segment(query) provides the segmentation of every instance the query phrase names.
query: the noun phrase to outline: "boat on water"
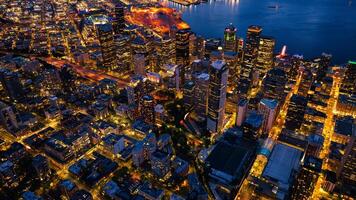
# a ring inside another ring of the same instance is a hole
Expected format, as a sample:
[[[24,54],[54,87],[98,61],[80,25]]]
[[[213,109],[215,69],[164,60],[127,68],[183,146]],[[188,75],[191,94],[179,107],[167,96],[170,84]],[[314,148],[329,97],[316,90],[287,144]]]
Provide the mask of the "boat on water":
[[[268,6],[268,8],[274,9],[278,9],[282,7],[278,4],[277,4],[275,5]]]

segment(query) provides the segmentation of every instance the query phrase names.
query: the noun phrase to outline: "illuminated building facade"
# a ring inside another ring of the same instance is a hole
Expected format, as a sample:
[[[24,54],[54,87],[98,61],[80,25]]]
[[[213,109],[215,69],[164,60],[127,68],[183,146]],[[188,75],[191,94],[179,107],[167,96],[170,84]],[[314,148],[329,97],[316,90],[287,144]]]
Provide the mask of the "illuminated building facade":
[[[194,56],[196,45],[195,47],[196,43],[197,36],[196,38],[196,36],[192,31],[189,37],[189,59],[190,57],[189,63],[193,62],[196,58],[195,54]]]
[[[164,87],[168,89],[172,89],[179,90],[180,88],[180,76],[179,72],[180,72],[179,68],[180,66],[172,64],[165,64],[161,69],[160,73],[159,73],[162,79]]]
[[[166,34],[161,38],[156,38],[155,43],[155,47],[157,55],[158,63],[157,62],[158,67],[162,67],[166,64],[171,64],[176,63],[176,53],[175,42],[173,38]],[[160,70],[158,69],[154,71],[157,72]]]
[[[123,73],[127,72],[131,70],[132,60],[131,43],[130,36],[126,35],[115,35],[114,39],[116,48],[116,55],[117,59],[118,71],[119,73]]]
[[[228,90],[229,92],[234,91],[238,84],[239,67],[238,54],[235,52],[229,51],[227,52],[223,52],[223,56],[222,57],[223,59],[226,63],[229,69],[228,86]]]
[[[116,4],[114,9],[115,15],[112,22],[113,28],[115,34],[119,34],[123,33],[123,30],[125,26],[124,6],[120,3],[119,3],[117,4]]]
[[[155,112],[154,107],[155,109],[155,103],[153,97],[149,95],[144,95],[142,98],[142,104],[140,107],[141,116],[143,119],[147,124],[155,124]]]
[[[116,51],[115,47],[114,38],[112,27],[110,24],[98,24],[97,27],[98,34],[98,38],[100,43],[102,56],[102,67],[104,70],[111,71],[116,70],[117,66]]]
[[[225,62],[221,60],[219,60],[212,63],[209,75],[210,75],[209,87],[208,106],[207,129],[212,132],[220,132],[224,124],[225,117],[226,97],[227,84],[228,74],[228,68]]]
[[[338,112],[342,114],[356,116],[356,62],[354,61],[349,61],[340,88],[340,94],[338,98],[337,109]]]
[[[132,78],[130,82],[126,88],[128,97],[128,104],[132,104],[138,107],[142,102],[142,98],[146,93],[145,87],[146,83],[146,78],[144,78],[141,76],[136,76]]]
[[[179,65],[181,65],[181,74],[180,72],[181,78],[181,83],[184,84],[186,73],[187,70],[188,72],[189,58],[189,40],[191,32],[188,30],[178,30],[176,33],[176,63]]]
[[[275,42],[274,38],[270,37],[263,36],[260,38],[258,50],[257,64],[257,68],[259,75],[260,78],[262,78],[267,71],[273,67],[273,60],[274,56],[273,55],[275,44]]]
[[[244,56],[243,67],[243,71],[242,76],[245,77],[250,77],[250,73],[252,73],[255,67],[257,62],[258,52],[262,30],[262,28],[258,26],[250,26],[248,29],[246,38]]]
[[[195,109],[194,109],[197,116],[203,119],[206,119],[207,109],[208,102],[209,82],[209,74],[207,73],[200,73],[196,75],[195,80],[195,90],[194,95],[195,105]]]
[[[154,151],[156,152],[152,153],[151,160],[152,171],[157,177],[162,178],[170,171],[170,164],[171,166],[169,154],[166,153],[161,151]]]
[[[205,40],[202,36],[196,35],[194,47],[193,56],[194,57],[197,59],[202,59],[205,55]]]
[[[254,73],[257,62],[259,44],[262,31],[262,27],[252,25],[248,28],[245,45],[243,60],[240,76],[239,93],[243,94],[248,92],[251,86],[251,82],[252,74]]]
[[[183,94],[184,104],[186,108],[189,108],[195,105],[195,101],[194,97],[195,93],[195,82],[193,81],[188,81],[184,84],[183,89]]]
[[[352,95],[356,95],[356,62],[350,61],[348,62],[347,68],[345,72],[345,75],[343,79],[342,84],[340,88],[340,93],[345,94]]]
[[[44,80],[46,80],[42,82],[43,86],[46,90],[47,93],[51,94],[55,94],[62,89],[62,85],[58,70],[49,68],[51,69],[45,69],[44,72]]]
[[[304,161],[303,165],[297,175],[291,190],[291,199],[294,200],[309,199],[312,195],[317,181],[322,169],[321,170],[322,164],[322,160],[315,157],[308,156],[302,161]]]
[[[341,164],[337,173],[337,175],[341,182],[342,188],[341,186],[342,193],[346,194],[346,195],[351,197],[355,194],[356,188],[355,189],[356,183],[356,179],[355,181],[356,173],[356,132],[354,132],[354,134],[351,138],[351,139],[347,145],[346,150],[344,154],[342,159]]]
[[[272,99],[276,99],[280,102],[283,102],[286,95],[285,88],[285,86],[288,80],[287,81],[287,76],[283,69],[279,68],[276,67],[268,71],[265,78],[262,83],[263,93],[263,97],[265,98]]]

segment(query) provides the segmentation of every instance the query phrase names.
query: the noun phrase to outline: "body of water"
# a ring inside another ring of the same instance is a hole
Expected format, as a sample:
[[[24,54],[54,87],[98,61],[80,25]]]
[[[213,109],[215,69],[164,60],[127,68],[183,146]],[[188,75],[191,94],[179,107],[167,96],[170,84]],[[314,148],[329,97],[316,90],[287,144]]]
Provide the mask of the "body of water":
[[[308,58],[312,58],[321,55],[322,52],[333,54],[333,63],[341,64],[345,63],[349,60],[356,60],[356,1],[348,0],[211,0],[206,3],[185,7],[168,1],[167,5],[182,11],[182,17],[191,27],[192,31],[206,38],[222,38],[224,29],[229,23],[233,23],[238,29],[238,36],[245,38],[248,25],[259,25],[263,27],[263,35],[269,36],[273,36],[277,42],[276,51],[279,51],[283,45],[287,45],[287,52],[291,54],[301,54]]]

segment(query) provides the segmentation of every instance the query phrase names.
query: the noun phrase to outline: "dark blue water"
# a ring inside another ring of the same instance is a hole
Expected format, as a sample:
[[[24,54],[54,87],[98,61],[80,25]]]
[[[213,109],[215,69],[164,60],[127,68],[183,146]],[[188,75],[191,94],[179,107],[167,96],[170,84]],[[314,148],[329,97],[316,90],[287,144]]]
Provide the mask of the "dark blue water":
[[[340,64],[345,63],[349,60],[356,60],[356,0],[351,1],[347,0],[210,0],[208,3],[187,7],[177,5],[169,2],[169,6],[182,10],[184,20],[189,23],[194,32],[207,38],[211,37],[218,38],[222,38],[224,29],[229,23],[233,23],[238,29],[238,35],[244,38],[248,26],[253,24],[263,26],[263,35],[273,36],[277,41],[277,52],[284,45],[288,46],[287,51],[291,54],[301,54],[308,58],[319,56],[322,52],[331,53],[333,56],[333,63]],[[276,5],[280,5],[278,9],[270,8]]]

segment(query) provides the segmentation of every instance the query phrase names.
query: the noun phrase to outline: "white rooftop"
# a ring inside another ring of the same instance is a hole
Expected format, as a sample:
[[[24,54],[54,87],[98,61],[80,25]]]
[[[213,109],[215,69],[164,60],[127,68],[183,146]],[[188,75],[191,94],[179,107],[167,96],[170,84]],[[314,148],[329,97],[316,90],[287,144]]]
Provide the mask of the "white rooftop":
[[[209,74],[207,73],[202,73],[198,75],[197,78],[198,79],[205,80],[209,80]]]
[[[213,62],[212,63],[211,65],[213,65],[211,66],[218,70],[222,69],[226,64],[223,60],[217,60]]]

